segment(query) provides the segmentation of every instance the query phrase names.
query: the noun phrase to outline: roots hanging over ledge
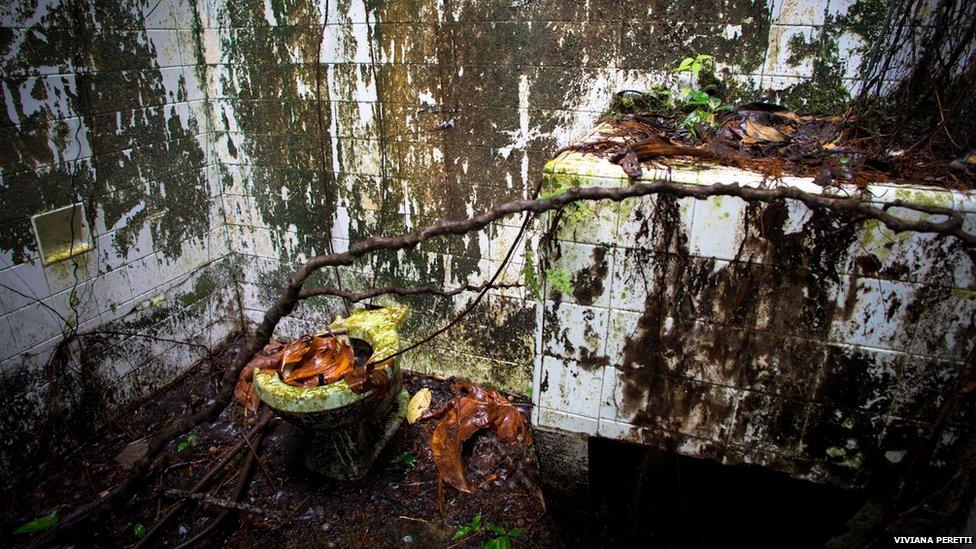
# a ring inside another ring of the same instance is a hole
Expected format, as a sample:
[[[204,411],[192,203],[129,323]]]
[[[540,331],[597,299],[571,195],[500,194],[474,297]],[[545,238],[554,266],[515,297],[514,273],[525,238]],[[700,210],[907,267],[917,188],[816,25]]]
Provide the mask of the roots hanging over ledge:
[[[157,455],[170,441],[199,424],[216,419],[232,400],[236,383],[242,369],[269,341],[280,320],[291,313],[301,300],[321,295],[342,296],[354,301],[383,294],[403,295],[424,293],[448,296],[467,290],[479,292],[479,297],[459,315],[418,343],[426,342],[445,332],[473,308],[489,288],[496,287],[495,281],[506,265],[532,217],[548,211],[557,211],[576,201],[620,200],[649,195],[664,194],[678,198],[689,197],[702,200],[715,196],[737,197],[751,203],[787,200],[795,200],[814,210],[826,210],[855,221],[876,220],[895,232],[910,231],[957,238],[969,249],[976,248],[976,234],[964,230],[962,214],[945,209],[911,204],[898,201],[879,207],[858,199],[809,193],[793,187],[746,187],[734,184],[692,185],[663,180],[649,180],[622,187],[597,187],[571,188],[554,196],[508,202],[466,219],[441,221],[397,237],[374,237],[351,245],[347,251],[313,257],[291,275],[282,294],[268,310],[256,331],[236,355],[231,367],[224,372],[219,392],[213,404],[197,413],[181,418],[149,439],[131,444],[140,457],[135,459],[126,479],[95,500],[66,514],[55,528],[35,540],[33,545],[40,546],[51,542],[56,534],[77,524],[112,501],[130,492],[140,478],[152,469]],[[384,288],[361,294],[353,294],[334,288],[303,289],[305,282],[317,269],[350,265],[359,258],[375,252],[409,249],[435,237],[461,235],[483,229],[492,222],[520,213],[527,214],[522,230],[499,269],[487,284],[448,290],[428,287],[408,288]],[[911,484],[928,463],[933,448],[946,424],[961,402],[973,392],[976,382],[972,353],[957,381],[957,389],[949,395],[940,410],[940,421],[934,425],[917,451],[908,461],[911,465],[896,490],[885,497],[884,509],[897,509],[904,495],[911,492]],[[902,218],[888,212],[894,207],[945,218],[940,221]],[[383,362],[416,346],[416,344],[377,361]]]
[[[852,107],[865,120],[877,120],[885,126],[881,132],[889,146],[901,145],[910,138],[909,149],[943,157],[953,157],[976,146],[976,128],[972,122],[976,113],[976,96],[971,89],[976,77],[976,3],[965,0],[900,0],[890,3],[876,38],[861,67],[861,90]]]

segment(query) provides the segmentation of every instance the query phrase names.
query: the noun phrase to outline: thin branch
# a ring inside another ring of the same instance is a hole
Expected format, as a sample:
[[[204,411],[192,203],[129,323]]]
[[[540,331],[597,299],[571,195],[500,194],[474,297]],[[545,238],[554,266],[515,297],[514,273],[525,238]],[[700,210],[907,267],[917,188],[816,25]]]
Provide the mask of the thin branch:
[[[231,503],[239,503],[246,491],[257,459],[257,453],[247,453],[236,482],[231,493]],[[204,528],[184,542],[176,546],[179,549],[184,549],[195,546],[198,542],[206,538],[216,531],[225,520],[230,517],[236,508],[224,506],[221,512],[208,523]],[[257,432],[254,445],[259,447],[264,436],[264,430]],[[264,414],[272,415],[269,408]]]
[[[414,287],[403,287],[389,286],[359,293],[328,287],[313,288],[301,291],[298,298],[302,300],[318,296],[333,296],[342,297],[352,302],[357,302],[383,295],[434,295],[444,297],[452,297],[465,292],[479,292],[487,288],[504,289],[523,287],[523,284],[493,284],[486,283],[478,285],[466,284],[448,290],[436,285],[429,285]]]
[[[216,497],[211,494],[174,489],[169,489],[164,491],[165,496],[193,500],[209,505],[242,512],[259,515],[270,518],[281,519],[280,515],[271,511],[252,504],[234,501]]]
[[[257,422],[243,438],[232,446],[216,464],[212,466],[205,475],[193,485],[189,492],[197,492],[203,489],[215,478],[219,475],[240,451],[244,446],[246,440],[250,444],[249,439],[256,439],[274,415],[269,408],[265,408]],[[136,546],[136,549],[149,546],[155,535],[160,532],[167,522],[175,516],[186,501],[179,501],[146,533]]]

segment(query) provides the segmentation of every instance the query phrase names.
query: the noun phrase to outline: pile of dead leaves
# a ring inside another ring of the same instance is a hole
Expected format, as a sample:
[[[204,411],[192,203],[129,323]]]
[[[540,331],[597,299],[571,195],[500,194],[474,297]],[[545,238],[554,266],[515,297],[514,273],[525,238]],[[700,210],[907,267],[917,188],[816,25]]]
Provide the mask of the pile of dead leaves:
[[[777,105],[762,103],[750,103],[736,108],[730,116],[724,120],[717,132],[716,139],[724,144],[735,148],[746,149],[753,147],[757,149],[768,144],[783,144],[789,142],[796,133],[798,128],[805,123],[820,120],[816,118],[802,118],[793,112]]]
[[[846,122],[842,117],[825,117],[801,116],[780,106],[767,103],[750,103],[739,106],[722,123],[710,141],[709,148],[717,152],[728,151],[741,158],[756,160],[775,158],[788,162],[804,173],[818,175],[817,182],[824,186],[831,184],[834,180],[853,181],[855,173],[861,172],[879,179],[883,178],[882,172],[891,169],[891,162],[881,156],[844,145],[841,141]]]
[[[352,391],[360,393],[376,388],[382,394],[389,386],[389,377],[384,370],[375,370],[369,363],[357,365],[354,349],[346,338],[336,335],[304,336],[289,344],[271,340],[243,369],[235,390],[235,396],[248,409],[253,411],[257,409],[259,402],[252,383],[255,370],[273,372],[284,382],[292,386],[309,388],[332,384],[343,379]]]
[[[533,441],[527,424],[521,412],[503,395],[496,391],[484,388],[467,381],[454,384],[453,389],[460,394],[438,408],[430,410],[421,415],[421,419],[440,418],[432,434],[431,443],[432,455],[440,477],[444,482],[461,491],[469,493],[473,491],[465,476],[462,458],[463,443],[482,429],[489,429],[497,435],[497,440],[506,444],[518,444],[527,449]]]
[[[951,188],[972,188],[976,183],[976,162],[971,160],[974,150],[956,159],[941,158],[924,151],[899,149],[889,140],[872,134],[864,128],[870,123],[851,112],[844,116],[821,117],[800,115],[779,105],[761,102],[741,104],[717,117],[715,126],[701,126],[694,134],[682,129],[675,119],[650,113],[637,113],[606,121],[614,128],[601,140],[589,141],[563,149],[609,156],[612,162],[620,164],[629,176],[636,179],[642,175],[642,162],[665,157],[693,157],[762,173],[774,179],[786,175],[813,177],[814,182],[824,187],[849,183],[859,186],[878,181],[936,185]]]

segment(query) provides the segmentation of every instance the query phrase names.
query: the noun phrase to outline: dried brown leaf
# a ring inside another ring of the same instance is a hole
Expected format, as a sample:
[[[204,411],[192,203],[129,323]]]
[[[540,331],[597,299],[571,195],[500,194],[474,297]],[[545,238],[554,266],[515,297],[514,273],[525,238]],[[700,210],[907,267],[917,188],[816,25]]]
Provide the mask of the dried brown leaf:
[[[385,370],[379,369],[380,370],[364,367],[359,367],[347,372],[343,377],[352,392],[362,393],[375,388],[377,395],[384,395],[389,391],[390,385],[390,380]]]
[[[115,456],[114,460],[125,469],[129,469],[140,460],[148,453],[149,443],[146,438],[141,438],[129,444]]]
[[[243,368],[235,388],[235,397],[247,410],[256,411],[259,404],[259,399],[252,385],[253,374],[255,370],[276,370],[281,362],[284,346],[280,341],[272,340]]]
[[[351,346],[340,340],[330,337],[317,337],[313,338],[309,348],[311,357],[300,363],[291,371],[285,373],[285,383],[307,386],[314,386],[333,383],[354,368],[355,354]]]
[[[313,338],[305,336],[289,344],[284,348],[281,365],[281,371],[287,371],[291,365],[302,363],[311,350]]]
[[[468,383],[457,386],[465,393],[452,399],[445,407],[424,415],[426,417],[442,416],[432,435],[431,444],[432,454],[441,479],[446,483],[461,491],[470,493],[471,489],[465,477],[461,451],[464,442],[478,431],[485,428],[493,430],[502,442],[511,443],[521,442],[527,447],[532,443],[531,435],[524,418],[508,399],[496,391]]]
[[[778,143],[786,140],[787,136],[774,127],[762,124],[749,119],[745,119],[742,124],[742,128],[747,136],[742,140],[747,143],[769,142]]]

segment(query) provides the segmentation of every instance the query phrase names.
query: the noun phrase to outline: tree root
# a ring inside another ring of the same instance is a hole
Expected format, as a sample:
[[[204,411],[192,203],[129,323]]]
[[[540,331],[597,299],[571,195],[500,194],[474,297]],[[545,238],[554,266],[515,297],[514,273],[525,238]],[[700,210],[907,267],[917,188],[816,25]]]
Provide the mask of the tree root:
[[[258,440],[259,435],[263,436],[263,430],[272,418],[273,414],[270,409],[265,408],[256,423],[246,435],[226,452],[223,458],[212,467],[188,492],[195,493],[202,491],[213,480],[217,477],[245,446],[249,439]],[[187,501],[183,500],[174,505],[146,534],[136,546],[136,549],[149,546],[149,542],[158,534],[168,521],[178,513]]]
[[[195,492],[183,490],[170,489],[165,491],[165,496],[187,500],[194,500],[204,504],[241,512],[259,515],[270,518],[280,519],[281,518],[278,514],[271,511],[255,505],[219,498],[207,493]]]
[[[234,504],[238,504],[246,490],[257,461],[257,452],[248,452],[242,467],[237,481],[233,489],[229,502]],[[176,549],[184,549],[192,547],[209,536],[216,531],[224,521],[228,519],[237,507],[223,506],[221,512],[203,529],[186,541],[177,546]],[[263,438],[263,431],[259,431],[255,437],[254,448],[259,447]],[[266,416],[270,417],[272,413],[267,407],[262,415],[262,419]]]

